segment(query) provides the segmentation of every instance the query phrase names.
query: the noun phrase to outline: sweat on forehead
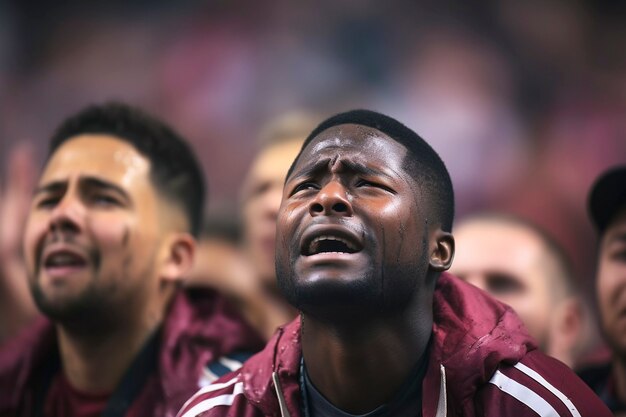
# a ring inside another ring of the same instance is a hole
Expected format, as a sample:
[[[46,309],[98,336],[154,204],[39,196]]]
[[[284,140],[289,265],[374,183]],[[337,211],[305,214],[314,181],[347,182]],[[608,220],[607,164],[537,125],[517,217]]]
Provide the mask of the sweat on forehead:
[[[367,150],[375,153],[384,152],[389,152],[400,153],[403,157],[406,153],[406,147],[378,130],[366,126],[351,124],[342,124],[328,129],[317,135],[303,150],[301,155],[316,155],[321,152],[341,154],[343,150],[354,149],[359,151],[363,151]]]
[[[376,130],[405,147],[407,151],[405,162],[407,172],[427,191],[435,212],[444,230],[451,231],[454,214],[454,197],[451,179],[445,165],[437,153],[427,142],[411,129],[391,117],[370,110],[354,110],[338,114],[327,119],[315,128],[307,138],[289,170],[286,178],[290,177],[298,160],[310,143],[326,130],[341,125],[357,125]]]

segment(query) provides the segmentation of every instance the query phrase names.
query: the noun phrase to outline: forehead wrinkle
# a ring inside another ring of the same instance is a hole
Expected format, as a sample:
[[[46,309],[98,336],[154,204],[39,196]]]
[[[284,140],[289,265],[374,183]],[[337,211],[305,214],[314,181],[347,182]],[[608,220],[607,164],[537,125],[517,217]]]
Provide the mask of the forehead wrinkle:
[[[390,179],[395,179],[404,177],[403,173],[397,170],[390,167],[385,166],[384,169],[377,169],[367,165],[363,162],[351,160],[339,160],[345,170],[351,171],[357,174],[365,175],[378,176],[382,176],[386,177]],[[388,170],[390,172],[385,172]]]
[[[330,128],[322,132],[308,144],[297,158],[297,162],[306,159],[322,158],[299,169],[294,169],[291,177],[285,179],[287,181],[311,174],[321,166],[333,165],[339,162],[347,168],[357,174],[370,175],[381,175],[392,180],[402,179],[409,182],[416,182],[405,166],[408,153],[406,146],[376,129],[358,125],[353,125],[362,136],[349,135],[341,128],[345,125],[341,125],[334,131]],[[401,161],[399,166],[390,166],[386,160],[382,160],[379,169],[375,169],[368,166],[368,160],[362,157],[362,152],[372,152],[376,155],[389,151],[386,146],[391,145],[391,151],[398,156]],[[347,152],[348,158],[343,157]],[[314,165],[313,170],[309,165]]]
[[[306,177],[312,175],[328,166],[331,161],[331,158],[325,158],[320,160],[310,162],[305,165],[301,168],[296,167],[293,173],[289,180],[299,179],[297,178]]]

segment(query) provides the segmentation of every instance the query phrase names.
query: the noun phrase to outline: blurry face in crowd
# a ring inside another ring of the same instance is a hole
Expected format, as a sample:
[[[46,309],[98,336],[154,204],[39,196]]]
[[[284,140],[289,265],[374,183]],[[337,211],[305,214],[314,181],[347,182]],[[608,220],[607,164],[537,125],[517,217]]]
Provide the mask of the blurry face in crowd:
[[[499,300],[511,306],[525,323],[530,333],[544,349],[548,340],[549,322],[553,300],[550,286],[552,269],[544,260],[546,250],[544,244],[534,232],[519,225],[480,219],[475,219],[464,223],[454,230],[456,245],[456,254],[450,271],[460,278],[486,291]]]
[[[600,247],[596,282],[602,329],[607,340],[612,349],[622,357],[626,356],[626,208],[625,206],[606,230],[600,243]]]
[[[25,255],[31,287],[38,306],[45,314],[60,321],[69,321],[96,315],[101,317],[114,316],[118,312],[147,305],[153,302],[159,285],[157,277],[161,272],[162,261],[167,254],[162,247],[165,225],[162,218],[168,217],[170,222],[182,221],[181,214],[170,209],[167,216],[160,215],[160,210],[167,210],[167,206],[158,195],[150,179],[150,162],[130,144],[112,136],[104,135],[80,135],[64,143],[49,159],[35,192],[25,233]]]
[[[426,227],[424,201],[420,188],[405,170],[403,166],[406,148],[377,130],[358,125],[347,124],[329,128],[307,145],[286,183],[277,224],[277,243],[276,264],[279,287],[290,303],[301,310],[310,314],[336,320],[339,314],[382,314],[403,309],[416,294],[423,293],[424,277],[428,268],[429,232]]]
[[[247,252],[255,269],[269,286],[276,287],[274,265],[276,218],[280,204],[285,177],[290,166],[300,149],[303,140],[294,138],[293,140],[278,143],[263,150],[254,161],[244,185],[242,194],[243,200],[244,239]]]

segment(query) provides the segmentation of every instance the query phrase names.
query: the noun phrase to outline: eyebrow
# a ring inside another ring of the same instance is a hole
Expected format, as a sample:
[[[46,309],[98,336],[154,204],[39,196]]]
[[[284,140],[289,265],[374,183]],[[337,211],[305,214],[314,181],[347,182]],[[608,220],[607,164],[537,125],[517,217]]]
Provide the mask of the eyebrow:
[[[343,163],[347,169],[363,175],[377,175],[384,176],[391,179],[396,178],[383,171],[372,168],[362,163],[354,161],[344,161]]]
[[[113,183],[94,176],[85,176],[79,178],[79,185],[81,188],[90,187],[94,187],[100,189],[112,191],[118,194],[129,203],[132,201],[129,195],[124,189]],[[61,191],[67,189],[68,182],[63,180],[61,181],[54,181],[35,188],[34,195],[45,193],[52,193]]]
[[[67,182],[65,181],[53,181],[55,182],[48,183],[41,186],[36,187],[34,191],[33,190],[33,195],[37,195],[43,193],[48,193],[57,192],[63,190],[67,187]]]
[[[378,176],[376,175],[383,176],[390,179],[394,179],[395,177],[383,171],[372,168],[360,162],[343,160],[342,163],[346,169],[355,173],[363,175]],[[291,181],[298,178],[311,176],[325,169],[331,161],[331,158],[326,158],[311,164],[306,165],[290,178],[287,180]]]
[[[323,170],[328,164],[331,160],[331,158],[325,158],[314,163],[310,163],[306,165],[297,171],[294,170],[295,173],[289,178],[288,177],[287,181],[291,181],[299,178],[311,176]]]
[[[129,195],[124,189],[117,185],[108,181],[92,176],[80,178],[80,185],[87,187],[94,187],[115,192],[125,199],[128,202],[132,201]]]

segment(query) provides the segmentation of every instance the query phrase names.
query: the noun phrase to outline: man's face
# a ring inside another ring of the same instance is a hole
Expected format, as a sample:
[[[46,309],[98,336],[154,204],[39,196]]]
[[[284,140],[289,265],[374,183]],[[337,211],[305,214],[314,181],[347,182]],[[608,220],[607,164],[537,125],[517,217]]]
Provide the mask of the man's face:
[[[149,177],[151,163],[130,144],[109,135],[80,135],[64,143],[50,158],[41,177],[34,196],[25,233],[24,251],[32,291],[38,305],[45,314],[60,321],[75,320],[87,315],[114,315],[119,310],[128,311],[148,303],[158,289],[158,283],[154,276],[154,267],[161,239],[158,209],[160,201]]]
[[[275,272],[275,247],[276,219],[281,200],[285,177],[290,166],[300,149],[302,141],[294,139],[290,141],[279,143],[263,150],[255,160],[245,182],[242,194],[243,204],[244,239],[247,253],[251,260],[255,270],[268,286],[276,287]]]
[[[516,311],[527,327],[530,333],[544,348],[548,338],[549,323],[552,303],[549,284],[551,279],[549,265],[542,261],[546,251],[545,247],[535,233],[524,227],[504,222],[476,219],[462,224],[454,230],[457,251],[450,271],[460,278],[488,292],[497,299],[509,305]]]
[[[403,309],[412,298],[422,289],[428,265],[428,233],[420,189],[402,166],[407,149],[377,130],[358,125],[347,124],[333,127],[319,134],[304,150],[285,186],[277,223],[277,243],[276,264],[279,287],[290,303],[304,312],[319,316],[325,314],[331,318],[342,312],[353,314],[382,314]]]
[[[608,343],[615,352],[623,358],[626,354],[626,208],[624,208],[606,230],[601,240],[600,245],[597,276],[596,281],[598,299],[602,328]]]

